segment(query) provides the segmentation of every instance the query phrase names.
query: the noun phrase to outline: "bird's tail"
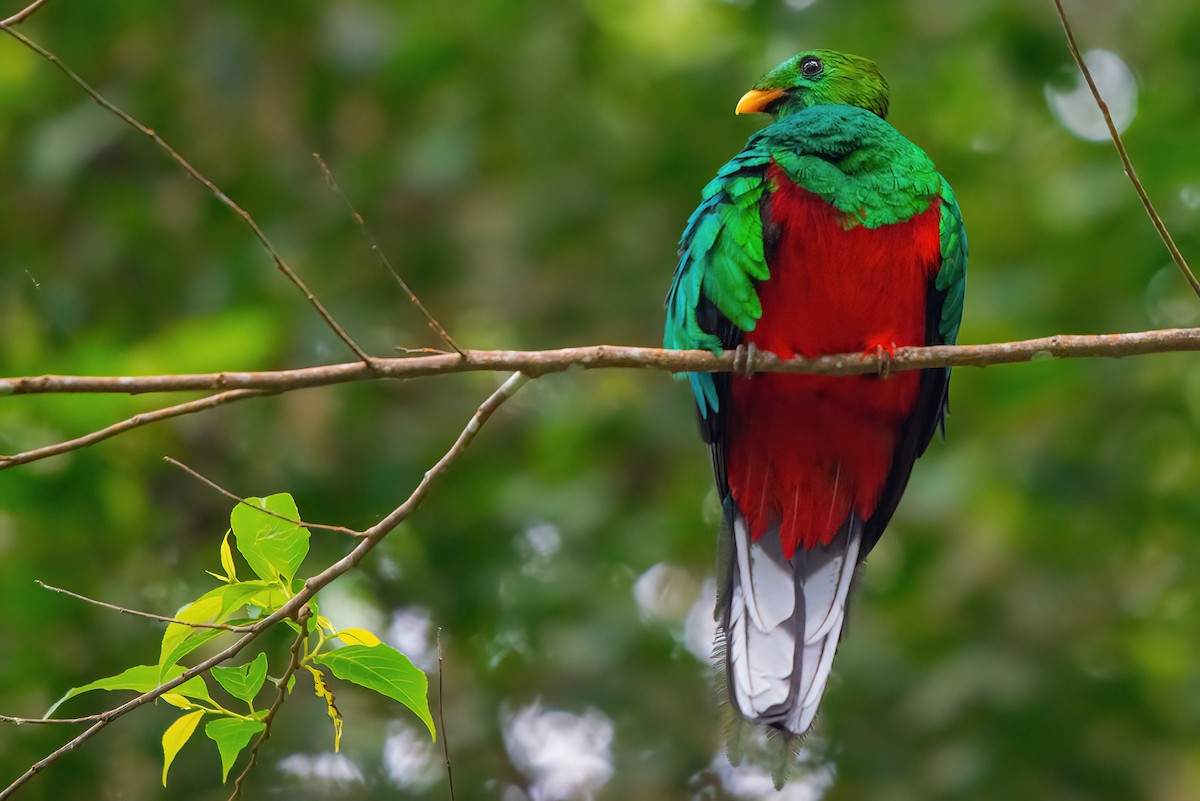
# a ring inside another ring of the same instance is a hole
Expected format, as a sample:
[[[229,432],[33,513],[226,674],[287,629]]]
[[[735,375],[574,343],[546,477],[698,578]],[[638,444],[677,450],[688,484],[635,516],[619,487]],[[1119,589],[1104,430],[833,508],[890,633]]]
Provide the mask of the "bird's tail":
[[[815,718],[843,626],[851,580],[858,565],[863,523],[853,512],[827,545],[809,549],[798,548],[792,558],[784,559],[777,529],[768,530],[758,541],[753,541],[744,518],[730,498],[725,505],[716,618],[729,694],[737,711],[749,721],[772,726],[791,735],[805,734]]]

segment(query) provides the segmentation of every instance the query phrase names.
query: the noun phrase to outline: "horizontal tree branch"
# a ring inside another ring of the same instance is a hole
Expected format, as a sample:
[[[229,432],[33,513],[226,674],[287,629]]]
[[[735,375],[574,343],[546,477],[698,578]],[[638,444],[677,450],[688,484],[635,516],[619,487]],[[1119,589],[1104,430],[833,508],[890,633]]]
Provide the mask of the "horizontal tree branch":
[[[638,368],[680,372],[727,372],[735,369],[735,354],[730,351],[718,357],[705,351],[678,351],[639,347],[598,345],[541,351],[467,350],[464,355],[447,353],[410,357],[372,359],[370,363],[354,362],[275,371],[136,376],[88,376],[48,375],[0,378],[0,395],[91,393],[137,394],[215,390],[253,390],[268,393],[382,378],[405,379],[452,373],[487,371],[522,372],[532,377],[573,368]],[[1123,357],[1156,353],[1200,350],[1200,327],[1098,335],[1063,335],[995,344],[895,348],[893,357],[856,353],[784,360],[764,351],[757,354],[752,365],[755,372],[782,372],[828,375],[849,375],[939,367],[979,367],[1049,358]]]
[[[716,356],[705,351],[678,351],[639,347],[595,346],[544,351],[467,351],[337,364],[278,371],[142,376],[101,377],[49,375],[0,379],[0,396],[22,394],[116,393],[137,394],[222,389],[214,395],[139,414],[83,436],[13,454],[0,454],[0,471],[86,447],[141,426],[244,399],[311,387],[382,378],[399,379],[471,371],[516,371],[532,377],[572,368],[639,368],[672,371],[718,372],[750,369],[754,372],[785,372],[833,375],[876,374],[887,377],[900,370],[957,366],[982,366],[1050,358],[1117,357],[1162,352],[1200,350],[1200,329],[1173,329],[1109,335],[1067,335],[999,344],[897,348],[894,354],[856,353],[784,360],[763,351],[739,363],[736,351]]]

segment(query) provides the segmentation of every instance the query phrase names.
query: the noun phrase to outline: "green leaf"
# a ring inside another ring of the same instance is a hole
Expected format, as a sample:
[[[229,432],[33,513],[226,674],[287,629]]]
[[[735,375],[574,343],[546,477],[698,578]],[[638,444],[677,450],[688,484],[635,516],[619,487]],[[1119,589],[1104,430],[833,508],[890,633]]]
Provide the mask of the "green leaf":
[[[183,667],[175,666],[162,675],[158,665],[145,665],[132,667],[116,675],[98,680],[82,686],[71,689],[53,704],[47,711],[44,717],[49,718],[59,706],[69,699],[85,692],[96,690],[127,690],[144,693],[157,687],[162,683],[169,681],[181,675],[184,671]],[[213,702],[201,677],[196,676],[175,688],[172,692],[189,698]]]
[[[221,757],[223,777],[222,782],[226,781],[230,770],[240,753],[249,743],[254,736],[263,730],[264,726],[263,722],[242,718],[225,717],[208,722],[205,728],[206,735],[216,743]]]
[[[201,629],[178,623],[171,623],[167,627],[161,642],[159,663],[163,674],[181,658],[208,640],[220,634],[218,629]],[[213,591],[184,606],[175,614],[175,618],[190,622],[210,622],[216,618],[221,608],[220,600]]]
[[[231,695],[250,704],[261,688],[266,678],[268,664],[266,654],[260,652],[252,662],[236,667],[213,667],[211,672],[213,676],[222,687]]]
[[[202,700],[210,703],[214,703],[209,694],[206,684],[201,676],[195,676],[181,684],[172,691],[175,693],[196,700]],[[172,671],[170,675],[171,678],[182,674],[183,670],[181,667],[178,671]]]
[[[249,581],[232,583],[224,587],[218,587],[206,595],[214,595],[221,599],[221,608],[217,617],[213,622],[229,623],[228,617],[246,605],[261,606],[267,606],[266,599],[274,597],[278,598],[282,595],[274,584],[264,581]],[[279,607],[273,606],[272,611]]]
[[[310,532],[292,521],[299,519],[298,509],[290,494],[281,493],[263,498],[247,498],[246,503],[235,506],[231,513],[231,527],[239,550],[253,571],[261,578],[268,581],[280,580],[288,587],[308,551]],[[267,514],[261,509],[265,509],[275,514]],[[273,515],[280,515],[289,519],[285,520]]]
[[[276,585],[268,585],[268,587],[260,590],[248,600],[247,604],[254,613],[252,617],[261,617],[263,609],[269,613],[277,610],[294,596],[289,592],[285,592]],[[255,582],[264,584],[267,582]]]
[[[190,738],[194,732],[200,720],[205,713],[201,711],[194,711],[180,717],[167,728],[162,737],[162,743],[164,754],[164,764],[162,776],[162,784],[166,787],[168,771],[177,753]]]
[[[375,646],[349,645],[314,657],[315,661],[328,667],[336,677],[375,691],[402,703],[416,714],[427,725],[432,737],[436,736],[427,698],[428,682],[424,673],[414,666],[408,658],[390,646],[380,644]]]
[[[180,659],[206,642],[220,635],[221,631],[217,629],[198,629],[176,624],[170,625],[162,643],[162,661],[159,667],[165,677],[167,668],[176,667]],[[172,633],[171,626],[176,626],[177,630]]]
[[[223,585],[206,593],[179,610],[174,617],[180,620],[195,623],[226,623],[230,615],[257,599],[273,586],[263,581],[248,581]],[[219,629],[199,628],[178,623],[170,623],[164,633],[160,650],[160,665],[164,668],[175,664],[186,655],[223,632]]]

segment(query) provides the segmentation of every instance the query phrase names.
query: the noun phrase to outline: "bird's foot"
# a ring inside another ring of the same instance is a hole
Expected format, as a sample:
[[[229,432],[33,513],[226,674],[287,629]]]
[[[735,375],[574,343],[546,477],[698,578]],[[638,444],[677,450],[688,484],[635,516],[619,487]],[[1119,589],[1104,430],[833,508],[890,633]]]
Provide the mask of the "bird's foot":
[[[755,344],[753,342],[740,344],[735,348],[733,364],[733,374],[747,378],[751,377],[755,372],[758,355],[759,351]]]
[[[894,374],[894,364],[896,343],[890,342],[887,344],[876,344],[874,348],[867,352],[873,355],[876,361],[877,376],[882,379],[890,379]]]

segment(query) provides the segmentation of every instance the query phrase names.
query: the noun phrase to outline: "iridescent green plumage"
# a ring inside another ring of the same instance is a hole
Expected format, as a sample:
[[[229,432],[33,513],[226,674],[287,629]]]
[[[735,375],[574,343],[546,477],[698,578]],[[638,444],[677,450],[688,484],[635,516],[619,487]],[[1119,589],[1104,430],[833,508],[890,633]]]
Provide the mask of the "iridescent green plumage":
[[[741,152],[723,166],[702,192],[702,202],[690,218],[680,241],[680,258],[667,300],[666,348],[722,351],[719,335],[698,323],[697,312],[706,300],[741,331],[753,330],[761,310],[754,284],[770,277],[763,249],[762,200],[772,189],[765,175],[769,164],[776,163],[794,183],[818,195],[846,215],[844,225],[878,226],[905,221],[926,210],[934,199],[940,199],[943,264],[937,279],[937,290],[948,293],[939,330],[945,343],[954,343],[961,321],[967,246],[955,195],[926,155],[883,120],[888,107],[887,84],[869,60],[818,49],[788,60],[755,84],[755,90],[771,90],[802,79],[798,66],[805,57],[820,56],[825,64],[825,77],[811,89],[785,96],[771,111],[781,118],[753,135]],[[717,407],[716,391],[711,374],[689,376],[702,414]]]
[[[887,83],[871,61],[830,51],[808,51],[782,64],[757,83],[738,103],[737,112],[765,112],[775,116],[708,183],[680,241],[680,257],[667,300],[666,347],[719,351],[745,345],[782,357],[853,352],[883,353],[904,346],[954,343],[961,319],[967,253],[962,219],[954,193],[925,153],[885,122],[889,101]],[[859,563],[874,547],[896,508],[914,465],[944,419],[950,370],[934,368],[890,377],[853,376],[689,374],[723,506],[716,618],[733,707],[745,718],[799,736],[814,721],[843,625],[849,588]]]
[[[948,182],[942,177],[940,197],[942,201],[940,224],[940,233],[942,264],[937,276],[935,286],[938,291],[944,293],[942,312],[938,328],[944,344],[955,344],[961,324],[965,291],[968,250],[964,225],[957,199]]]

